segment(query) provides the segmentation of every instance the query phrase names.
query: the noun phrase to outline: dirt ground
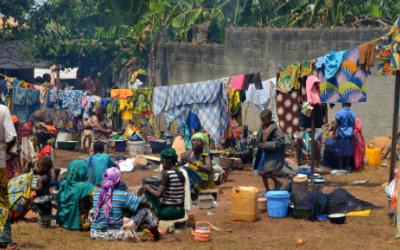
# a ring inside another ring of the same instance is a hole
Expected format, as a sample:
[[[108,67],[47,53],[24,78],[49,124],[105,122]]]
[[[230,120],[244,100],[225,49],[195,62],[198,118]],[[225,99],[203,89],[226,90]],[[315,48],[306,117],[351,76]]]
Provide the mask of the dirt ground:
[[[189,231],[167,237],[159,242],[132,243],[128,242],[112,242],[91,240],[88,232],[73,232],[56,227],[46,230],[40,229],[37,224],[20,222],[12,226],[14,239],[23,249],[137,249],[194,249],[198,250],[205,249],[209,250],[216,249],[292,249],[296,248],[305,249],[400,249],[400,241],[395,238],[395,228],[390,225],[387,215],[387,204],[382,184],[386,182],[388,177],[388,168],[382,168],[374,169],[368,168],[362,172],[339,177],[327,176],[331,183],[323,191],[328,192],[338,187],[343,187],[350,191],[356,197],[385,207],[384,209],[373,211],[369,217],[348,217],[345,225],[333,225],[329,221],[321,222],[313,222],[291,218],[279,219],[270,219],[263,213],[258,214],[258,220],[252,223],[234,222],[230,220],[231,191],[232,187],[243,185],[255,186],[262,192],[262,183],[260,178],[253,178],[251,171],[238,171],[231,174],[228,182],[221,187],[222,193],[219,198],[219,207],[210,210],[211,214],[204,210],[194,209],[192,212],[197,220],[206,220],[223,230],[212,232],[212,241],[208,243],[198,243],[191,240]],[[157,172],[146,170],[124,174],[123,178],[130,187],[140,185],[143,176],[158,176]],[[70,160],[84,156],[78,153],[62,151],[57,151],[56,158],[56,166],[66,167]],[[351,182],[368,178],[369,184],[362,186],[353,186]],[[297,239],[303,239],[306,243],[300,246],[296,245]]]

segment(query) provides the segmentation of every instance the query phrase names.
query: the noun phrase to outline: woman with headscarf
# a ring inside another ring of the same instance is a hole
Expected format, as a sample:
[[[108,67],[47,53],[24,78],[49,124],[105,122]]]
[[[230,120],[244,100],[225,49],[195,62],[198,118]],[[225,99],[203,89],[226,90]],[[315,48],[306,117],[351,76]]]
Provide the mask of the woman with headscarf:
[[[91,227],[91,238],[95,239],[114,240],[126,240],[132,237],[138,240],[136,233],[137,229],[142,226],[146,226],[153,235],[155,240],[159,240],[160,236],[158,229],[158,220],[145,201],[134,195],[125,191],[119,190],[117,188],[121,180],[121,171],[117,168],[113,167],[107,169],[104,174],[101,190],[96,190],[93,200],[94,217]],[[129,213],[134,215],[128,219],[124,219],[124,213]]]
[[[149,201],[152,207],[156,212],[160,220],[174,220],[182,218],[185,216],[184,204],[185,198],[185,178],[182,172],[176,167],[177,159],[178,158],[175,150],[171,148],[161,151],[161,163],[163,167],[160,184],[158,188],[148,184],[144,185],[145,196],[147,201]]]
[[[94,192],[96,187],[92,184],[87,182],[88,176],[88,164],[86,160],[74,160],[69,165],[65,179],[61,182],[56,199],[58,206],[56,217],[57,224],[66,229],[75,230],[79,230],[86,229],[88,220],[89,211],[91,207],[90,199]]]
[[[209,152],[209,139],[207,134],[203,133],[197,133],[192,136],[192,150],[182,155],[182,163],[188,163],[187,171],[189,176],[193,193],[195,193],[199,190],[210,189],[215,187],[215,184],[213,176],[213,170],[211,158]]]

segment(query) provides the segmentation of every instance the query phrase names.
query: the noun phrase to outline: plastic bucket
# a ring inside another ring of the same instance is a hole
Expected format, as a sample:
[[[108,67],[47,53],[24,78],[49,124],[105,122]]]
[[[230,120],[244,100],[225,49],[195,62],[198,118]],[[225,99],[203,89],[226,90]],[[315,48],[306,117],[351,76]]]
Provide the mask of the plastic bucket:
[[[144,154],[145,142],[146,141],[128,141],[128,147],[129,155],[132,156],[142,155]]]
[[[267,213],[269,217],[276,218],[283,218],[288,216],[289,201],[290,195],[287,191],[270,191],[266,193],[268,213]]]
[[[126,150],[126,141],[124,140],[117,140],[113,141],[115,142],[115,151],[120,152],[125,152]]]

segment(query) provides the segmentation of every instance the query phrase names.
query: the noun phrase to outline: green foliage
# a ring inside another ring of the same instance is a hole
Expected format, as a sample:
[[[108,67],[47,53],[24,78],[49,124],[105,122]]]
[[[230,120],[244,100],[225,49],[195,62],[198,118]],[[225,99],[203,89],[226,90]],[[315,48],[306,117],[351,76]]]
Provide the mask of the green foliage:
[[[242,26],[306,27],[318,27],[352,25],[364,20],[381,20],[387,23],[392,23],[400,11],[400,0],[116,0],[47,0],[42,6],[35,6],[33,0],[0,0],[0,12],[17,18],[20,22],[28,24],[25,40],[29,46],[28,54],[67,67],[79,66],[84,70],[94,66],[98,68],[107,77],[117,74],[123,69],[140,66],[146,68],[150,62],[156,59],[156,48],[159,42],[171,41],[188,42],[192,39],[193,28],[205,23],[209,23],[211,32],[208,37],[211,42],[223,42],[224,29],[227,25]]]

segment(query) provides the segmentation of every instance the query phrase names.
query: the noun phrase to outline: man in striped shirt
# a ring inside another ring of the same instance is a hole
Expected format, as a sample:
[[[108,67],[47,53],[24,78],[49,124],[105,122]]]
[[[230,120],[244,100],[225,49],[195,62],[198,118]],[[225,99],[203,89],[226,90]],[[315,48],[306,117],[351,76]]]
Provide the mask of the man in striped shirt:
[[[145,195],[146,199],[151,205],[158,215],[161,220],[174,220],[182,218],[185,216],[184,204],[185,194],[185,178],[181,171],[176,167],[177,159],[177,155],[175,149],[169,148],[161,152],[161,161],[163,168],[160,185],[158,188],[147,184],[144,187]]]

